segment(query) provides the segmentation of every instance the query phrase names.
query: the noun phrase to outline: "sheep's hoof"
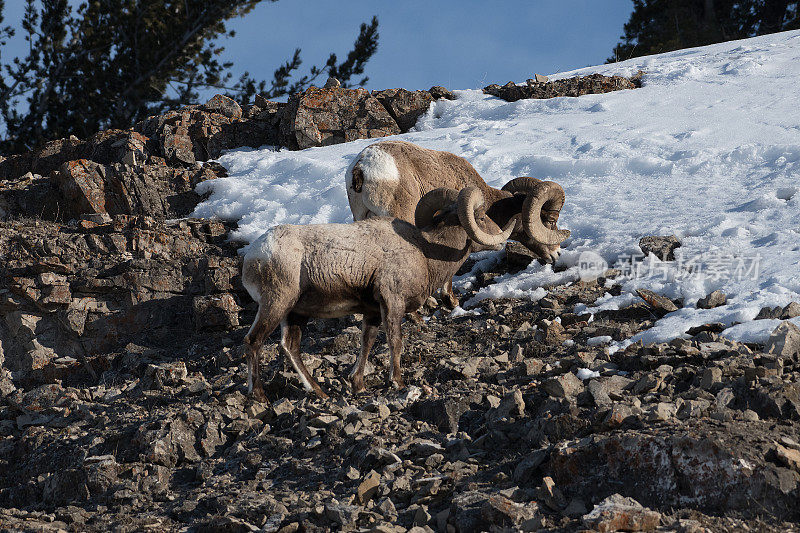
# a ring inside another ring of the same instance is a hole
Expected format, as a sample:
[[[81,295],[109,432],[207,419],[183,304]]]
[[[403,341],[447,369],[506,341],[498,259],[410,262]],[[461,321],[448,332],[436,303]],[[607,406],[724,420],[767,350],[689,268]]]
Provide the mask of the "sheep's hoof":
[[[421,315],[418,311],[414,311],[414,312],[409,313],[406,315],[409,320],[416,325],[421,326],[425,324],[424,320]]]
[[[363,393],[366,389],[364,383],[363,378],[352,377],[351,382],[353,393]]]
[[[262,387],[259,385],[254,387],[251,394],[253,399],[258,402],[263,403],[267,401],[267,399]]]
[[[325,400],[329,398],[329,397],[322,389],[319,385],[315,385],[317,386],[312,386],[314,393],[321,399]]]

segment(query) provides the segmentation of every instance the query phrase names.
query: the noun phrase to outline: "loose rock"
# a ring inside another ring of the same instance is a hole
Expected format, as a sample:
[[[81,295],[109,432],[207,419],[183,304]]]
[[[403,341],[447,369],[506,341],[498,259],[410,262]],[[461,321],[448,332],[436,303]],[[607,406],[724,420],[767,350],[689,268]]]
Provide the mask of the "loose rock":
[[[765,353],[774,354],[784,357],[791,357],[800,353],[800,329],[791,322],[784,321],[773,331],[768,340],[765,347]]]
[[[669,299],[663,296],[657,294],[652,291],[645,289],[636,289],[636,293],[648,304],[655,309],[667,313],[677,311],[678,307]]]
[[[659,259],[663,261],[675,261],[674,250],[681,246],[680,241],[673,235],[669,236],[646,236],[641,238],[639,242],[639,246],[643,253],[647,256],[652,253]]]
[[[627,498],[617,494],[613,494],[595,506],[591,512],[583,517],[584,524],[588,527],[601,532],[616,531],[622,530],[627,531],[651,531],[658,527],[661,517],[660,513],[645,508],[632,498]]]
[[[360,503],[364,504],[376,495],[380,482],[380,474],[379,474],[373,470],[369,472],[369,473],[359,485],[357,491],[357,496]]]
[[[542,386],[545,392],[550,395],[557,398],[569,398],[574,397],[583,390],[583,384],[578,377],[571,373],[567,373],[546,381]]]
[[[700,299],[697,303],[697,307],[703,309],[710,309],[718,307],[727,304],[727,296],[719,290],[715,290],[707,295],[706,297]]]

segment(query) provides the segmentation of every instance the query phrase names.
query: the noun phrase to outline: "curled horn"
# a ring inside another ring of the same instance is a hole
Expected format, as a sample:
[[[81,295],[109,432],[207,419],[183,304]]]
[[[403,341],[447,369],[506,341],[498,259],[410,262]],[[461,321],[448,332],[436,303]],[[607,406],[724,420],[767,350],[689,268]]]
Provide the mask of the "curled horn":
[[[513,194],[522,193],[527,194],[522,209],[522,224],[525,231],[533,240],[545,245],[556,245],[564,241],[570,234],[569,230],[552,229],[545,226],[540,219],[543,210],[552,212],[559,213],[565,202],[565,194],[560,185],[551,181],[542,181],[535,178],[525,177],[518,177],[506,184],[502,189]]]
[[[446,188],[439,188],[426,193],[419,201],[415,209],[415,225],[419,228],[423,228],[429,226],[432,222],[433,218],[437,212],[456,202],[459,194],[457,190]]]
[[[511,180],[502,187],[502,190],[507,191],[513,194],[520,193],[527,194],[532,189],[533,189],[543,182],[537,178],[529,177],[519,177]]]
[[[476,187],[467,187],[462,189],[458,196],[458,214],[460,222],[471,239],[485,246],[495,246],[501,244],[509,238],[514,229],[516,222],[516,217],[511,219],[502,230],[499,234],[490,234],[480,228],[475,219],[475,211],[483,206],[484,198],[481,190]]]

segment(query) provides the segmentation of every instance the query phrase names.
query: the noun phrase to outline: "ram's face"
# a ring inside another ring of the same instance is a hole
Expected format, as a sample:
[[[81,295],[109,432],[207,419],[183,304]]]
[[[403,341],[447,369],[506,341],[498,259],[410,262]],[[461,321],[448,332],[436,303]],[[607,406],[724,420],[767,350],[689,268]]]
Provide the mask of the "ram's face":
[[[550,245],[543,244],[531,238],[524,230],[520,219],[518,219],[517,225],[511,239],[517,240],[532,252],[541,264],[552,264],[558,259],[561,253],[561,249],[560,244]],[[545,227],[553,230],[557,229],[557,223],[559,216],[558,211],[552,211],[542,210],[541,215],[541,220]]]
[[[561,253],[560,245],[544,245],[534,242],[523,242],[523,244],[536,255],[540,263],[545,264],[552,264],[558,259]]]

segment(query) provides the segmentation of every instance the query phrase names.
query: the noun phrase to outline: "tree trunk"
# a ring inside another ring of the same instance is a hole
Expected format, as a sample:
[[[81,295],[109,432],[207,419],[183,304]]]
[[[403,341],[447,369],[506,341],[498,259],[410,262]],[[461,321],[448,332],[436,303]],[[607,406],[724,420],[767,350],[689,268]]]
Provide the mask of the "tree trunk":
[[[718,42],[723,40],[723,32],[718,23],[715,10],[714,0],[704,0],[703,5],[703,24],[709,42]]]
[[[760,10],[760,21],[759,34],[766,34],[778,32],[783,29],[783,23],[786,13],[788,5],[788,0],[764,0]]]
[[[716,25],[716,18],[714,8],[714,0],[704,0],[704,22],[708,28],[714,28]]]

